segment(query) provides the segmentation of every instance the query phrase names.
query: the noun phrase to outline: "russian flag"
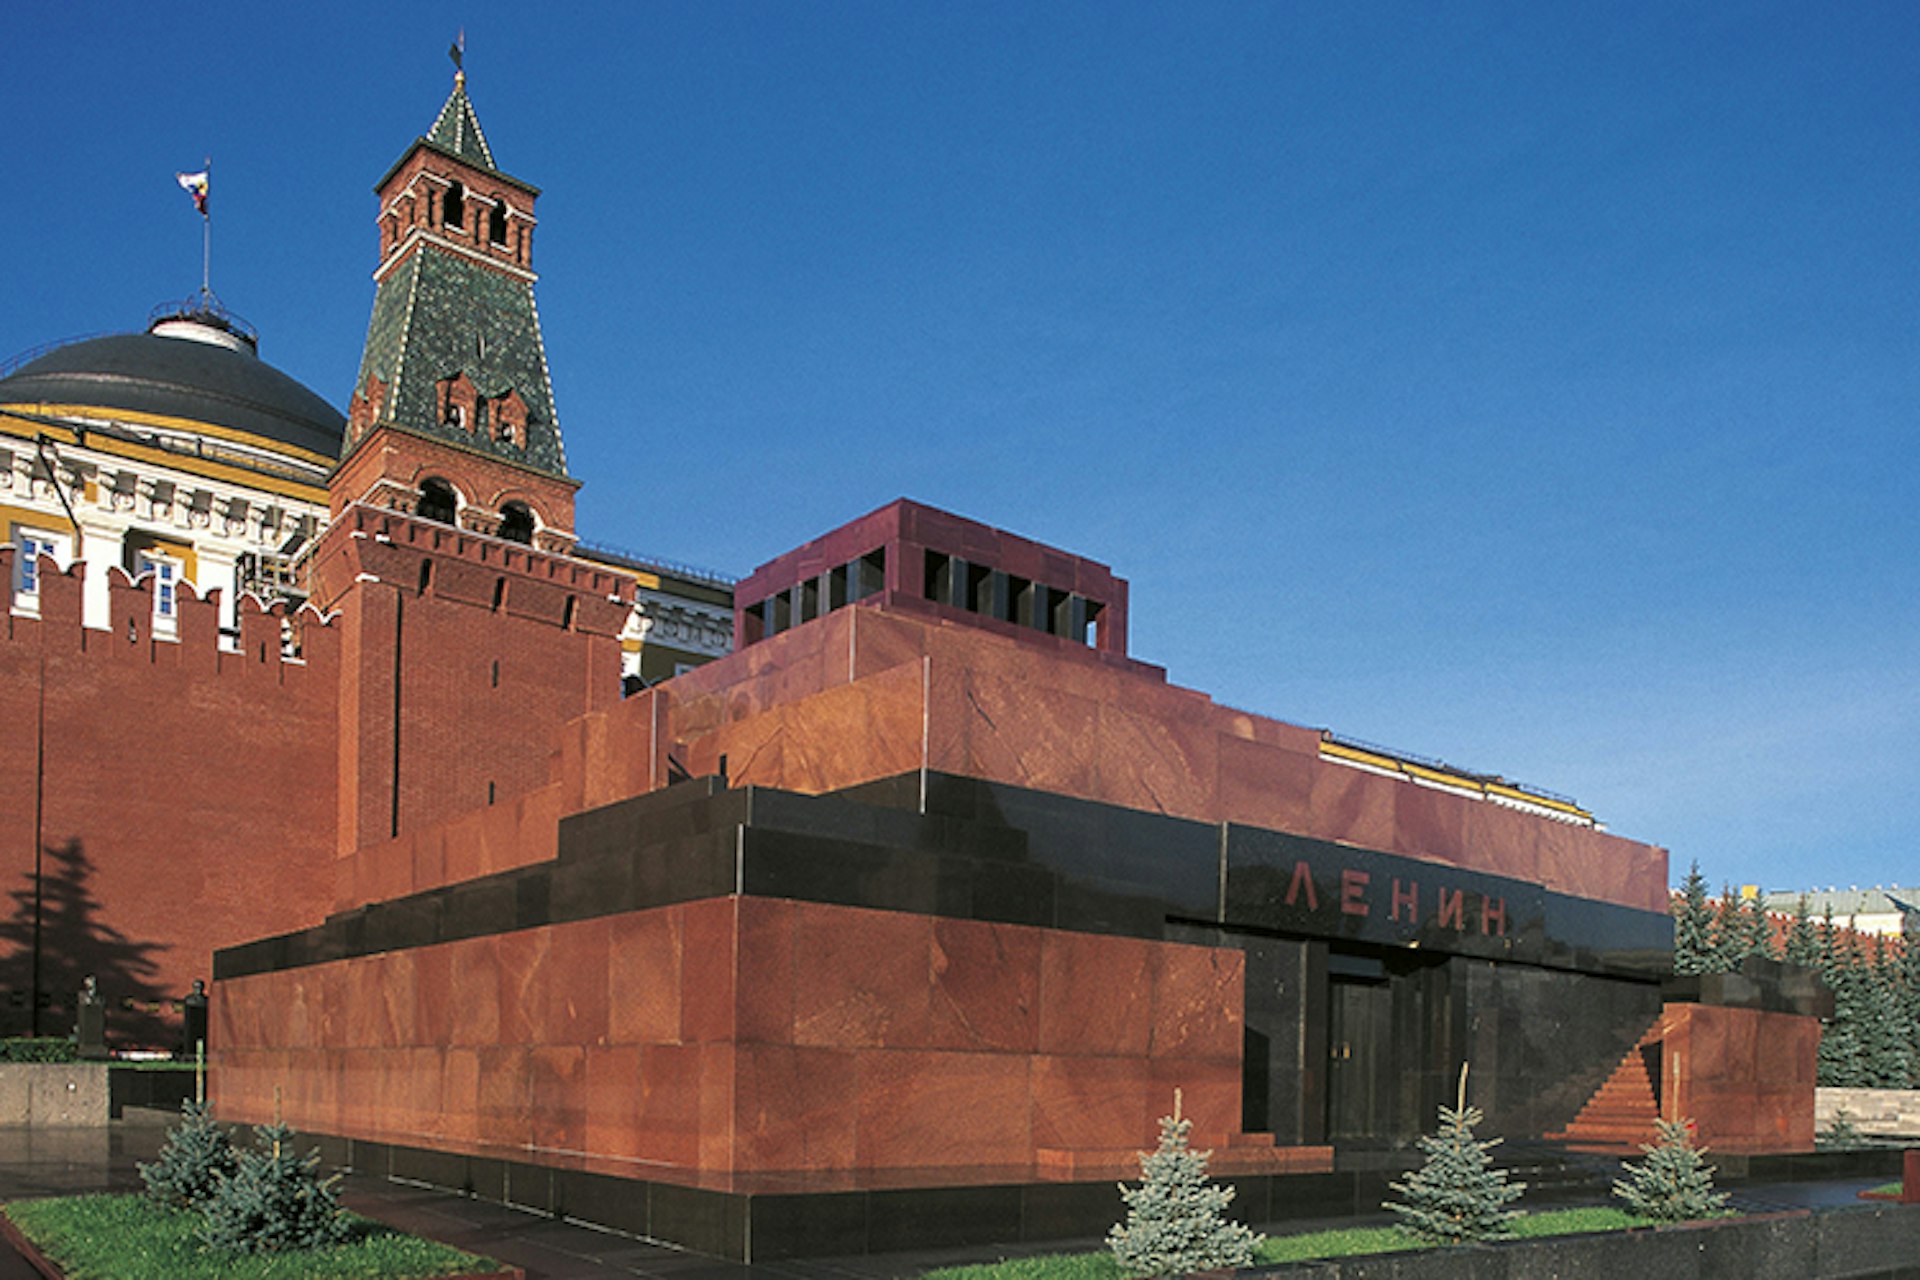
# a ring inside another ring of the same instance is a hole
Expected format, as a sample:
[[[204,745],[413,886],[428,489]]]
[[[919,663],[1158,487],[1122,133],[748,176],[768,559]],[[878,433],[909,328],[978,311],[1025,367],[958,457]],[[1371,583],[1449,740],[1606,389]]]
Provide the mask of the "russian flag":
[[[197,211],[206,217],[208,212],[209,171],[203,171],[195,173],[177,172],[176,178],[180,186],[192,196]]]

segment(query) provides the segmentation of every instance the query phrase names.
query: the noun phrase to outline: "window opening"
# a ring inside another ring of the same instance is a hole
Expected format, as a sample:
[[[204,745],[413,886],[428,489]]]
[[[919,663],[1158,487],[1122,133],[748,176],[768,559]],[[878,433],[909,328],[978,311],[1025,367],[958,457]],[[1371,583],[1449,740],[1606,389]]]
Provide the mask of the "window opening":
[[[464,228],[465,200],[465,189],[462,183],[454,182],[446,191],[443,197],[442,221],[445,226],[457,229]]]
[[[38,557],[44,554],[53,557],[57,564],[65,564],[67,540],[59,534],[16,526],[15,539],[17,549],[15,568],[15,589],[23,597],[37,597],[40,585]]]
[[[951,560],[947,554],[930,550],[925,553],[923,592],[926,599],[944,603],[950,598],[951,578]]]
[[[506,591],[506,580],[503,576],[496,579],[493,590],[491,608],[497,612],[503,607]]]
[[[532,544],[535,526],[533,514],[527,505],[516,501],[507,503],[502,510],[502,520],[498,536],[504,539],[528,545]]]
[[[1034,621],[1035,593],[1035,584],[1025,578],[1009,575],[1008,580],[1009,606],[1008,613],[1003,620],[1022,626],[1032,626]]]
[[[491,687],[498,689],[500,681],[500,665],[499,660],[495,659],[491,665]]]
[[[488,222],[488,238],[493,245],[505,247],[508,241],[507,230],[507,216],[505,203],[496,203],[490,211]]]
[[[849,575],[847,565],[833,567],[827,574],[826,607],[829,612],[836,610],[846,605],[849,599],[848,584]]]
[[[988,566],[969,563],[966,576],[966,607],[975,613],[990,616],[994,614],[994,596],[995,572]]]
[[[882,547],[863,556],[855,564],[856,579],[851,591],[851,599],[858,600],[881,592],[885,589],[886,571],[886,548]]]
[[[423,558],[420,569],[417,594],[424,594],[429,588],[431,584],[432,568],[432,560]]]
[[[416,512],[421,518],[447,524],[454,524],[456,514],[457,496],[452,486],[445,480],[436,477],[425,480],[421,487]]]
[[[795,586],[798,605],[798,620],[804,622],[812,620],[820,615],[820,601],[819,582],[817,578],[808,578]]]
[[[566,600],[564,605],[561,626],[568,631],[573,628],[576,606],[576,597],[569,595]]]
[[[152,575],[152,611],[156,631],[170,630],[175,623],[177,601],[176,594],[179,577],[180,563],[172,558],[141,551],[138,561],[138,571],[141,576]]]

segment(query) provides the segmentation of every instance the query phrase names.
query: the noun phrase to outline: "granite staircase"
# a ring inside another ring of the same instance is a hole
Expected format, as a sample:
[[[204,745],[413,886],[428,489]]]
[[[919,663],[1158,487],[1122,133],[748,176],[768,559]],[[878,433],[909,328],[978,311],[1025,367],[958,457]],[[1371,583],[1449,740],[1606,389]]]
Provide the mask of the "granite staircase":
[[[1638,1156],[1642,1145],[1656,1141],[1655,1121],[1661,1116],[1656,1084],[1660,1052],[1656,1028],[1650,1030],[1623,1058],[1618,1066],[1564,1129],[1543,1135],[1548,1141],[1560,1143],[1572,1151],[1600,1154]]]

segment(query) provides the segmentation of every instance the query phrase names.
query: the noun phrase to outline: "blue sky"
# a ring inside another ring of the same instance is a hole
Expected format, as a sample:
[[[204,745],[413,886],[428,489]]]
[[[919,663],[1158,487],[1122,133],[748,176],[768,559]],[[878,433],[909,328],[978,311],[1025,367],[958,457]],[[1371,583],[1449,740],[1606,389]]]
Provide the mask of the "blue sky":
[[[921,4],[366,5],[20,6],[10,17],[0,108],[15,195],[0,208],[0,358],[53,339],[139,327],[150,307],[199,284],[199,221],[171,175],[214,158],[214,289],[263,331],[262,355],[340,405],[349,393],[372,297],[374,182],[432,119],[450,87],[449,38],[466,27],[471,91],[501,167],[540,186],[539,301],[586,537],[734,573],[905,494],[1108,562],[1133,584],[1133,653],[1226,703],[1568,792],[1623,834],[1664,844],[1712,878],[1771,887],[1920,882],[1920,584],[1915,447],[1920,301],[1920,10],[1910,5]]]

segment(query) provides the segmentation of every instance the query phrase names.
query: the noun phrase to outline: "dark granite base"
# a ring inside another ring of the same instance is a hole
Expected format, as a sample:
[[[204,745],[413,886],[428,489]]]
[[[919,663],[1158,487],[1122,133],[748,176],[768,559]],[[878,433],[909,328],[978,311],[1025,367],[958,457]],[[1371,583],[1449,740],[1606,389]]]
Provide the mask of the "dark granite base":
[[[955,1186],[950,1171],[891,1171],[871,1175],[861,1187],[851,1175],[766,1177],[713,1186],[634,1178],[378,1142],[319,1137],[323,1162],[362,1174],[442,1188],[743,1263],[1101,1237],[1125,1212],[1112,1179],[1057,1183],[1007,1176]],[[1232,1215],[1255,1225],[1374,1216],[1412,1156],[1382,1152],[1377,1158],[1357,1157],[1331,1173],[1220,1177],[1236,1190]],[[1728,1158],[1720,1162],[1725,1181],[1797,1180],[1880,1175],[1900,1168],[1901,1152],[1892,1150]],[[1821,1236],[1821,1256],[1879,1258],[1878,1244]],[[1773,1217],[1743,1220],[1756,1241],[1728,1234],[1728,1249],[1762,1248]],[[1667,1244],[1646,1241],[1634,1256],[1653,1265]],[[1549,1203],[1564,1199],[1543,1185],[1529,1199]],[[1777,1274],[1764,1268],[1755,1272],[1701,1271],[1702,1276]],[[1363,1269],[1352,1276],[1401,1275],[1401,1271]],[[1626,1270],[1590,1274],[1670,1274],[1661,1270]],[[1916,1244],[1920,1246],[1920,1214],[1912,1214]],[[1796,1236],[1782,1257],[1807,1244]],[[1486,1275],[1521,1275],[1497,1268]]]
[[[1234,824],[1203,823],[952,775],[913,773],[818,797],[697,779],[561,819],[556,859],[337,913],[318,926],[221,950],[215,956],[216,981],[732,894],[789,899],[1158,940],[1181,921],[1264,935],[1531,965],[1653,983],[1671,967],[1672,922],[1668,916],[1546,891],[1538,884]]]
[[[323,1162],[362,1174],[441,1188],[742,1262],[1098,1237],[1125,1213],[1113,1179],[1075,1182],[996,1180],[974,1185],[951,1185],[949,1171],[912,1171],[878,1174],[869,1187],[851,1186],[847,1176],[766,1178],[724,1187],[632,1178],[370,1141],[320,1137]],[[1340,1217],[1376,1212],[1394,1171],[1383,1168],[1304,1175],[1263,1175],[1219,1179],[1236,1188],[1234,1216],[1255,1223]]]

